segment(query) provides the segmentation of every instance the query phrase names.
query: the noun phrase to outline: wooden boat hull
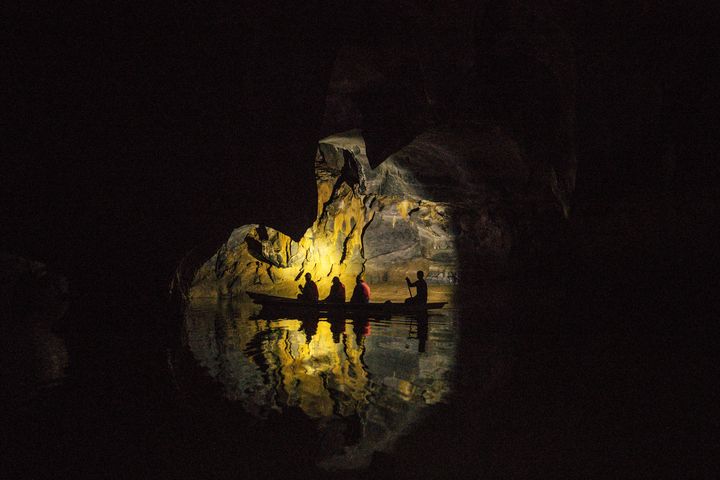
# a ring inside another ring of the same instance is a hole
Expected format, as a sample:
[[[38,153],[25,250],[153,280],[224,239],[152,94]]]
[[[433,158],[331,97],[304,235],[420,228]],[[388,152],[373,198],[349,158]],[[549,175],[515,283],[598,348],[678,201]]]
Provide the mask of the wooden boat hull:
[[[389,301],[382,303],[357,304],[353,303],[326,303],[320,302],[316,303],[306,302],[300,300],[275,296],[253,292],[247,292],[254,302],[268,308],[283,310],[303,311],[325,313],[366,314],[364,315],[377,314],[405,314],[426,313],[428,310],[439,309],[446,305],[446,302],[434,302],[423,304],[416,304],[394,303]]]

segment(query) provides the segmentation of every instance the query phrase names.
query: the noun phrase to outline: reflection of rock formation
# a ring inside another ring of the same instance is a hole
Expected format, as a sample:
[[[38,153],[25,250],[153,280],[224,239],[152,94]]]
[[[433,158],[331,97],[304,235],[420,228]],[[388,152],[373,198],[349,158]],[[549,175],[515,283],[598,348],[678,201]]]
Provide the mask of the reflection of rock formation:
[[[287,396],[287,406],[297,405],[308,415],[315,418],[332,416],[334,412],[342,416],[353,414],[358,410],[358,403],[364,402],[367,373],[359,360],[362,354],[362,349],[357,348],[350,339],[351,335],[345,332],[342,345],[333,342],[331,328],[329,322],[321,321],[310,343],[305,342],[303,337],[292,331],[286,330],[282,339],[265,353],[268,359],[268,368],[278,370],[282,384],[282,389]]]
[[[321,449],[327,456],[339,456],[328,463],[332,467],[336,461],[347,466],[359,466],[369,461],[373,452],[389,447],[400,434],[421,415],[425,406],[441,401],[450,388],[448,377],[453,367],[456,337],[452,321],[445,317],[434,320],[425,333],[419,333],[416,321],[411,319],[376,324],[369,336],[369,323],[361,320],[306,320],[248,321],[248,304],[240,304],[240,310],[218,313],[214,303],[200,309],[196,303],[187,315],[186,326],[189,345],[195,355],[226,388],[228,398],[241,402],[249,412],[265,418],[270,410],[282,411],[290,407],[297,407],[317,422],[328,445]],[[421,336],[425,336],[427,351],[419,354]],[[242,318],[238,322],[228,316]]]
[[[472,162],[465,159],[448,144],[446,149],[438,149],[432,133],[427,133],[374,169],[370,168],[365,153],[363,139],[356,130],[326,138],[320,142],[316,162],[316,176],[318,192],[318,215],[313,225],[298,242],[268,226],[248,225],[236,229],[227,242],[197,273],[191,294],[196,297],[235,294],[247,289],[290,295],[297,293],[297,280],[308,271],[316,279],[322,296],[328,292],[331,278],[337,274],[346,285],[354,285],[353,276],[363,271],[372,283],[400,281],[421,268],[431,283],[456,283],[458,270],[455,247],[458,242],[467,248],[501,259],[506,258],[512,245],[510,227],[498,207],[498,189],[491,185],[499,183],[510,189],[520,189],[527,181],[528,171],[516,146],[509,140],[500,146],[497,135],[479,140]]]

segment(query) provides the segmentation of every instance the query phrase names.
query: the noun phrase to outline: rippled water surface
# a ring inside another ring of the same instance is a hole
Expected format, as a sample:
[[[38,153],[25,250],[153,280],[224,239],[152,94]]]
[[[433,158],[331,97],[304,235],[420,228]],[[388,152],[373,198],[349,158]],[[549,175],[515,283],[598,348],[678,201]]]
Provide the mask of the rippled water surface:
[[[198,301],[192,303],[186,317],[187,340],[192,352],[209,373],[224,385],[228,398],[242,403],[247,411],[263,419],[272,411],[285,412],[290,408],[298,408],[315,421],[328,441],[319,464],[327,468],[357,468],[367,465],[374,451],[387,450],[408,427],[421,419],[431,405],[442,402],[452,388],[451,375],[454,368],[458,329],[452,308],[446,307],[427,316],[394,316],[388,319],[348,318],[269,318],[259,306],[246,301]]]

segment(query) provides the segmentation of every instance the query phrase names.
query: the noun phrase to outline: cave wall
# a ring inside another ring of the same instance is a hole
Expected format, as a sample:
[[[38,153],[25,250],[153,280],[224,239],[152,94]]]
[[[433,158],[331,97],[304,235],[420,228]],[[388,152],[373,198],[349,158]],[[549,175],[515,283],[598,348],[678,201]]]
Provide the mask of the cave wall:
[[[426,271],[429,282],[454,283],[457,278],[455,246],[448,204],[435,202],[420,190],[421,185],[413,176],[411,164],[391,160],[374,170],[369,166],[362,137],[357,130],[324,138],[319,144],[315,165],[318,194],[318,212],[316,220],[298,242],[270,225],[246,225],[235,229],[226,243],[197,271],[190,293],[192,297],[236,295],[248,290],[294,296],[305,272],[311,274],[318,284],[322,296],[328,295],[331,277],[339,276],[350,294],[355,276],[362,273],[371,283],[398,282],[420,269]]]
[[[362,133],[354,130],[329,136],[320,141],[315,163],[318,204],[317,219],[298,242],[271,225],[247,225],[237,228],[223,246],[199,269],[193,281],[191,296],[228,296],[251,290],[294,296],[305,272],[310,272],[318,283],[322,296],[329,290],[329,280],[337,274],[348,287],[354,285],[354,276],[362,272],[371,283],[398,283],[422,269],[430,283],[458,283],[461,269],[472,277],[490,278],[514,274],[530,253],[541,247],[533,236],[539,225],[561,221],[563,212],[547,186],[552,170],[529,156],[509,134],[498,128],[465,130],[437,128],[426,131],[374,169],[370,166]],[[470,257],[483,260],[473,264],[458,265],[461,260]]]
[[[643,2],[507,2],[354,2],[286,9],[252,1],[242,6],[162,8],[36,8],[31,4],[9,8],[8,61],[3,77],[7,90],[2,199],[2,250],[43,262],[74,279],[78,291],[106,291],[112,296],[162,292],[181,258],[191,271],[208,257],[239,223],[271,223],[297,240],[317,216],[314,159],[318,138],[357,127],[363,130],[370,165],[376,166],[430,127],[470,125],[501,129],[549,172],[543,184],[569,214],[578,170],[583,190],[590,197],[641,188],[708,192],[718,172],[711,159],[713,138],[702,125],[717,125],[717,94],[711,87],[717,71],[709,24],[715,10],[711,4],[670,2],[656,7]],[[119,285],[107,272],[138,280]],[[292,199],[273,194],[277,190],[293,191]]]

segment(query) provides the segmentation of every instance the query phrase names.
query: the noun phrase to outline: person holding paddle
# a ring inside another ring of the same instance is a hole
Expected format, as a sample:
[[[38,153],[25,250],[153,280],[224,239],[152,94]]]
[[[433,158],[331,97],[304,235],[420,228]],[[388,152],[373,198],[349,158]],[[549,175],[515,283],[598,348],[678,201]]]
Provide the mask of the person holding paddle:
[[[410,294],[410,297],[405,300],[406,304],[427,304],[427,284],[424,278],[424,271],[417,271],[417,281],[413,282],[406,276],[406,280]],[[417,292],[415,297],[412,296],[412,292],[409,287],[415,287]]]

